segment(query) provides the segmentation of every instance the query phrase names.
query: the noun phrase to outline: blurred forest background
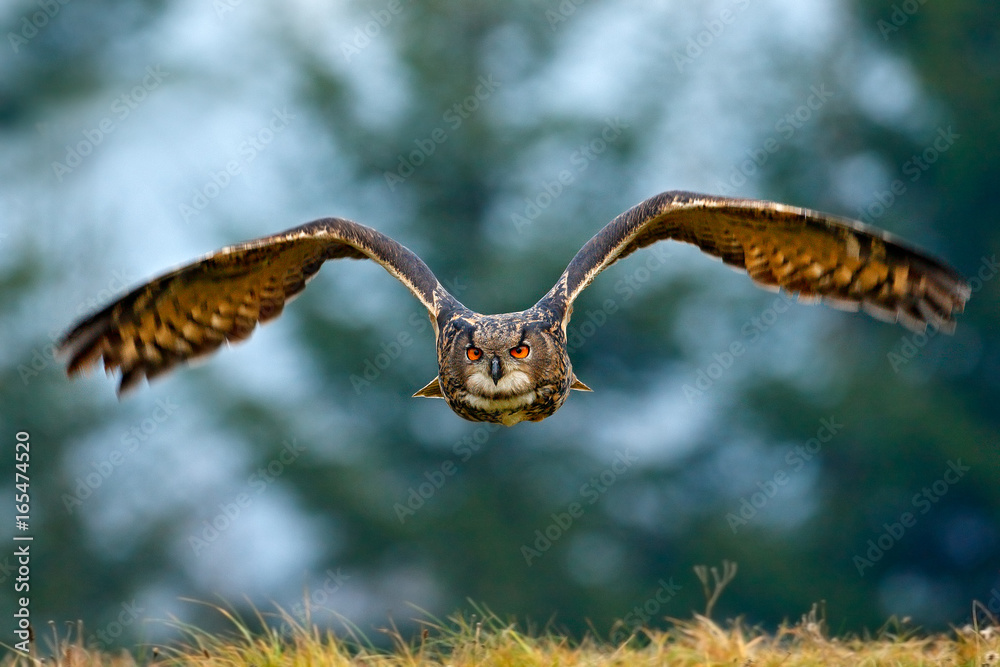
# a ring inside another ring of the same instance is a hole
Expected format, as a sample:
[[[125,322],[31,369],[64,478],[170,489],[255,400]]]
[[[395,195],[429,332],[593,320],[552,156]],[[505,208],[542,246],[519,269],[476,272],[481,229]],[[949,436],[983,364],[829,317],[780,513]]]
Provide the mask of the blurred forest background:
[[[370,634],[393,621],[406,630],[423,609],[442,616],[483,602],[496,612],[581,633],[623,630],[704,609],[693,565],[736,561],[740,570],[715,612],[773,625],[824,601],[834,631],[879,627],[893,613],[934,629],[968,621],[974,599],[1000,611],[1000,332],[996,259],[1000,243],[1000,15],[990,1],[738,0],[662,3],[600,0],[292,2],[237,0],[158,2],[24,0],[0,9],[0,221],[0,424],[4,470],[12,470],[14,433],[32,435],[32,610],[35,625],[83,619],[94,644],[169,638],[169,615],[209,627],[221,619],[182,598],[297,610],[308,599],[315,621],[339,627],[338,614]],[[374,226],[414,249],[467,305],[483,312],[520,311],[546,291],[581,244],[627,206],[668,188],[767,198],[863,219],[910,239],[972,277],[974,294],[954,336],[920,335],[858,315],[792,304],[687,247],[665,244],[608,270],[578,301],[571,331],[575,371],[596,393],[574,395],[557,416],[504,430],[461,421],[441,402],[408,398],[436,374],[431,330],[418,303],[378,266],[364,261],[329,264],[284,315],[243,344],[116,401],[113,382],[99,375],[69,382],[51,344],[76,319],[141,280],[221,246],[334,214]],[[14,598],[11,545],[0,554],[3,642]],[[13,545],[13,474],[2,476],[0,536]],[[585,511],[566,521],[573,501]],[[725,356],[735,341],[746,353]]]

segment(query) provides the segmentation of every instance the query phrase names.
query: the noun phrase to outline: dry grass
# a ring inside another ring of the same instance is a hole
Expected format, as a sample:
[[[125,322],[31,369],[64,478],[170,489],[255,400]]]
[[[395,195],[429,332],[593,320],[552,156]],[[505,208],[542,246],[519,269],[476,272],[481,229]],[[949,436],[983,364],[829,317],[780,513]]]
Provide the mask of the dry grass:
[[[588,638],[579,643],[548,633],[527,633],[483,610],[473,617],[456,616],[444,621],[425,622],[423,632],[413,641],[404,640],[398,632],[388,631],[395,647],[391,650],[376,649],[362,638],[345,639],[297,621],[283,612],[268,619],[268,629],[256,635],[226,609],[219,608],[235,628],[228,636],[214,636],[190,627],[179,625],[187,640],[172,648],[145,648],[141,659],[124,652],[113,654],[88,650],[80,640],[63,639],[45,656],[39,648],[36,657],[6,656],[0,663],[0,667],[36,667],[43,664],[61,667],[132,667],[136,665],[194,665],[200,667],[277,667],[450,665],[456,667],[475,665],[519,666],[550,665],[629,666],[654,665],[718,665],[748,667],[815,665],[873,666],[877,665],[1000,666],[1000,634],[995,627],[961,629],[945,634],[924,635],[915,631],[885,630],[875,637],[828,637],[814,611],[795,625],[782,626],[773,635],[735,621],[722,626],[699,614],[689,621],[675,621],[667,631],[643,631],[619,644]]]

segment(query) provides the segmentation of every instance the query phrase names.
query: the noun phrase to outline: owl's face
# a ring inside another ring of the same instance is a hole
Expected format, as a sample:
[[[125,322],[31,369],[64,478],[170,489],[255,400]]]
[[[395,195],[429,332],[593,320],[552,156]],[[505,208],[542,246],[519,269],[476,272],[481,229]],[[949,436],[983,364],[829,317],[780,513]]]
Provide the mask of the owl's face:
[[[520,421],[542,419],[560,406],[568,393],[572,375],[561,329],[555,329],[547,322],[524,317],[525,313],[487,316],[477,315],[454,320],[441,332],[443,345],[439,347],[439,374],[445,399],[461,416],[480,421],[491,421],[509,425]]]

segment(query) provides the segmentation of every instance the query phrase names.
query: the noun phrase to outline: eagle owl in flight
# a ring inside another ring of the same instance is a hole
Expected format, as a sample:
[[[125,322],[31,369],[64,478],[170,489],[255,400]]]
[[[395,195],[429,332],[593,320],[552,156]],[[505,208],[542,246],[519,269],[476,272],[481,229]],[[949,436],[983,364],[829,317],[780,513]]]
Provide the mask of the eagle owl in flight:
[[[179,363],[212,352],[225,342],[246,339],[258,323],[275,318],[328,259],[373,259],[404,284],[427,309],[435,332],[439,375],[414,395],[441,398],[462,418],[511,425],[523,421],[538,421],[556,412],[573,389],[590,391],[574,374],[566,346],[566,332],[575,298],[606,267],[642,248],[663,240],[687,242],[745,272],[761,287],[786,290],[807,301],[822,300],[840,309],[859,310],[921,332],[929,323],[947,332],[954,330],[953,313],[962,311],[971,287],[956,271],[880,230],[852,221],[782,204],[673,191],[654,196],[616,217],[582,247],[550,290],[532,308],[516,313],[485,315],[470,310],[450,294],[422,260],[404,246],[369,227],[339,218],[322,219],[270,236],[230,246],[152,280],[78,323],[59,343],[71,376],[102,358],[106,371],[122,370],[119,393],[167,371]]]

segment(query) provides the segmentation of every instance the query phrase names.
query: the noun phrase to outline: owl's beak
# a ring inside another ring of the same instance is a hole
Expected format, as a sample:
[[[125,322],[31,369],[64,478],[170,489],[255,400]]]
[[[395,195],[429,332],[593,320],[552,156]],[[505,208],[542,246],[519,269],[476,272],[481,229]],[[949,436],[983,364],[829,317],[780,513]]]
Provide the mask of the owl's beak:
[[[503,371],[501,365],[499,357],[493,356],[491,363],[491,370],[490,374],[493,381],[495,385],[497,384],[503,375]]]

